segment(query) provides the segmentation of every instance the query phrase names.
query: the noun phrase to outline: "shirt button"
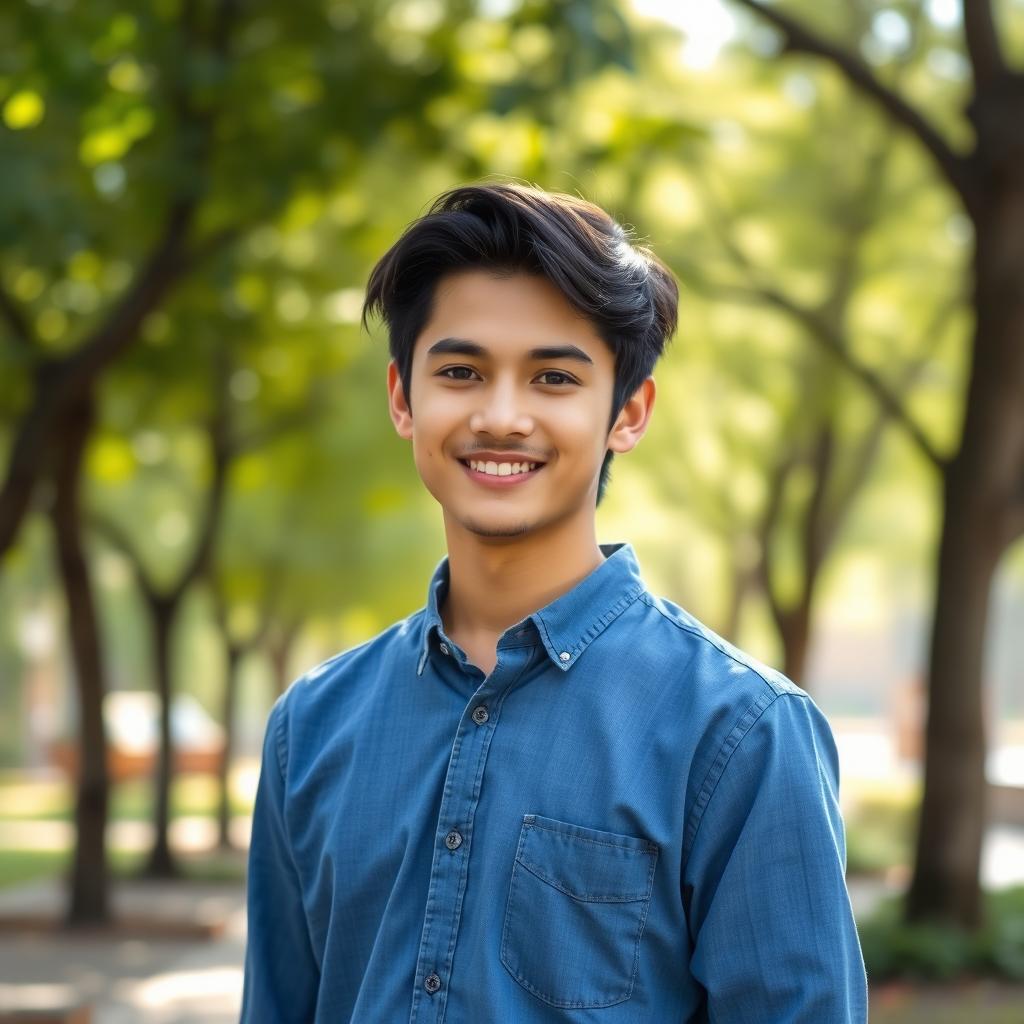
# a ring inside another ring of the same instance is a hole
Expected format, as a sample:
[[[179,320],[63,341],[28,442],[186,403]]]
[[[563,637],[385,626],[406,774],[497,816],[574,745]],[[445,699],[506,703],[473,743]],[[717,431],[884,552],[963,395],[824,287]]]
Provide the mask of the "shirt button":
[[[450,653],[449,648],[446,643],[442,642],[439,646],[440,646],[440,650],[443,654],[447,655]]]
[[[425,990],[430,994],[436,993],[441,988],[441,981],[439,977],[436,973],[431,973],[425,978],[424,985]]]
[[[450,851],[454,851],[460,847],[463,841],[463,838],[457,830],[452,830],[445,836],[445,844]]]
[[[482,725],[486,723],[489,717],[487,709],[485,705],[480,705],[473,709],[472,716],[471,716],[474,722],[478,725]]]
[[[570,653],[564,651],[559,654],[559,659],[563,662],[568,662],[571,658]]]

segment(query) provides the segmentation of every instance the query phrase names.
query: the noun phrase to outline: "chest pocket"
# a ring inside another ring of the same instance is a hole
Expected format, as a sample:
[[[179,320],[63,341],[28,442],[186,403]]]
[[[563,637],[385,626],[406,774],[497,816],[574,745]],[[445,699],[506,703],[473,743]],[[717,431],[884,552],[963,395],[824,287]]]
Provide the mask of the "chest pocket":
[[[500,953],[501,963],[522,987],[549,1005],[566,1008],[598,1008],[624,1002],[632,995],[639,958],[639,947],[649,906],[658,846],[644,839],[601,831],[531,814],[524,817],[510,882]]]

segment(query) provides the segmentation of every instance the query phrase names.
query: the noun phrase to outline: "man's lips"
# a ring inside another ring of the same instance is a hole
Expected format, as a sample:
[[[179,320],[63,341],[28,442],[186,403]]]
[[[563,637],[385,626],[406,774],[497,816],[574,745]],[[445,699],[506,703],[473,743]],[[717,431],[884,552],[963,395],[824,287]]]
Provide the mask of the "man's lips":
[[[465,471],[471,479],[486,486],[502,488],[521,484],[535,476],[542,469],[544,464],[536,461],[524,458],[509,459],[507,455],[503,456],[500,461],[493,458],[488,459],[485,454],[479,457],[475,455],[471,458],[459,459]],[[470,464],[470,460],[480,465],[490,462],[496,466],[505,465],[532,463],[535,469],[513,473],[509,472],[505,476],[474,469]]]
[[[525,462],[539,464],[547,461],[542,457],[524,452],[489,450],[477,449],[457,458],[464,462],[479,461],[493,461],[497,463],[521,463]]]

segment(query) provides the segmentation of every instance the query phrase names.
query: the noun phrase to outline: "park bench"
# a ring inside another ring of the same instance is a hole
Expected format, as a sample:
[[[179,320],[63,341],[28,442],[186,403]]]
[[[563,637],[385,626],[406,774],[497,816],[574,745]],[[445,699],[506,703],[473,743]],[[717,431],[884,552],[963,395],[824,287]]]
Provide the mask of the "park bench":
[[[56,1007],[48,1009],[37,1008],[31,1009],[0,1010],[0,1024],[92,1024],[93,1017],[91,1006],[86,1004],[78,1004],[73,1006]]]

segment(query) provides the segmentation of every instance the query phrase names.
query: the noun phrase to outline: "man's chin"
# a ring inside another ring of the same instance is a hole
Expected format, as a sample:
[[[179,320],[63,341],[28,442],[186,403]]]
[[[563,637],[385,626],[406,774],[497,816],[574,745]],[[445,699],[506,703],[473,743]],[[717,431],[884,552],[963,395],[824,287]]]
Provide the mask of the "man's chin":
[[[504,538],[511,539],[524,536],[533,530],[533,524],[525,521],[511,521],[507,522],[474,520],[462,520],[461,525],[469,532],[479,537],[484,538],[500,539]]]

